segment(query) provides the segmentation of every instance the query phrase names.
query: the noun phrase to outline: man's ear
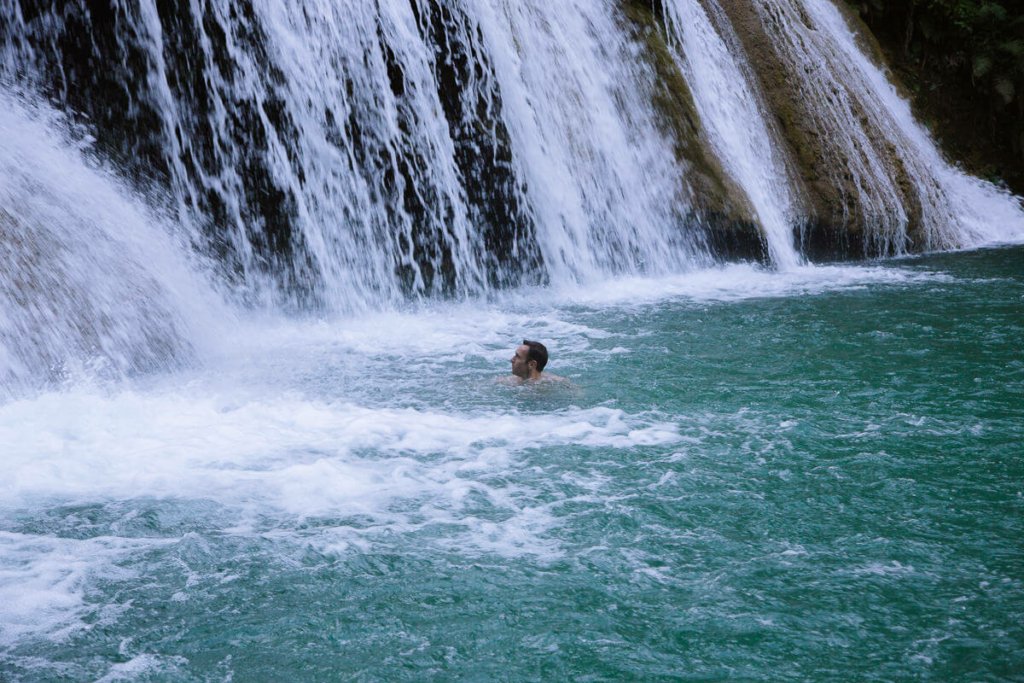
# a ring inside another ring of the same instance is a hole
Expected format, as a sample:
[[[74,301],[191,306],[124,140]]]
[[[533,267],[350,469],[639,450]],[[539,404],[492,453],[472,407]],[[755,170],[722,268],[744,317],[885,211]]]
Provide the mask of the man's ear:
[[[537,361],[535,360],[529,360],[528,363],[528,367],[533,368],[531,369],[536,369],[537,365]]]

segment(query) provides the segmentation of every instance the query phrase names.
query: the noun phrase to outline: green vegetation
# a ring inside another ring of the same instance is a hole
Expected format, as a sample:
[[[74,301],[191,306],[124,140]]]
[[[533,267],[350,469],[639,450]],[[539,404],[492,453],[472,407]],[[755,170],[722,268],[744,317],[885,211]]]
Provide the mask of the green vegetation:
[[[910,89],[918,112],[952,153],[963,160],[977,173],[1004,181],[1019,193],[1024,193],[1024,13],[1017,0],[859,0],[851,3],[878,38],[893,65]]]

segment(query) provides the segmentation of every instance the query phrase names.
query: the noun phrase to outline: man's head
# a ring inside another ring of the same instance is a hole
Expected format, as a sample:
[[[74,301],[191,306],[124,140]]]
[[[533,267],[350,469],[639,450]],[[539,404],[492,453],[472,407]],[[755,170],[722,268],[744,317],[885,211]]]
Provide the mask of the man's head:
[[[543,371],[548,359],[547,348],[542,344],[535,341],[523,340],[522,344],[518,346],[511,360],[512,366],[512,374],[523,379],[535,379]]]

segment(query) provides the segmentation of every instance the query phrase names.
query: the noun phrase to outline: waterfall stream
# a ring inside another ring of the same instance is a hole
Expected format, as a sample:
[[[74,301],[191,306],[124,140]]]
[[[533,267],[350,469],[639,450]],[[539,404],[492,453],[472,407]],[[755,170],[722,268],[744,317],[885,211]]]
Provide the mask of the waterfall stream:
[[[912,115],[908,103],[900,97],[883,72],[865,54],[840,11],[831,3],[808,0],[766,0],[754,4],[769,38],[776,47],[797,86],[798,100],[811,117],[815,137],[827,151],[828,169],[834,183],[848,198],[843,207],[858,206],[870,251],[886,255],[904,254],[914,248],[925,251],[961,248],[993,240],[1018,239],[1024,229],[1024,218],[1019,201],[989,184],[968,176],[945,161],[932,139]]]
[[[689,208],[685,175],[673,155],[671,142],[657,127],[651,102],[654,74],[637,57],[636,47],[627,41],[608,2],[601,0],[573,0],[563,3],[535,2],[513,3],[494,0],[488,3],[466,3],[478,9],[487,53],[493,56],[506,112],[518,174],[525,180],[542,251],[553,281],[591,281],[616,273],[645,272],[670,273],[702,262],[700,249],[682,227]]]
[[[231,320],[231,311],[218,301],[196,258],[190,256],[183,223],[172,227],[142,202],[108,170],[84,157],[74,140],[58,134],[63,124],[56,112],[0,94],[0,241],[0,259],[3,263],[0,287],[0,400],[32,387],[39,378],[59,381],[87,376],[118,378],[134,373],[173,368],[187,362]]]
[[[792,268],[801,261],[792,242],[798,219],[798,202],[794,194],[794,182],[786,168],[777,136],[770,128],[764,102],[753,85],[753,74],[745,62],[737,40],[715,0],[708,0],[706,9],[696,0],[669,0],[663,5],[667,27],[677,42],[676,53],[693,94],[704,130],[719,158],[749,199],[764,233],[773,262],[781,268]]]

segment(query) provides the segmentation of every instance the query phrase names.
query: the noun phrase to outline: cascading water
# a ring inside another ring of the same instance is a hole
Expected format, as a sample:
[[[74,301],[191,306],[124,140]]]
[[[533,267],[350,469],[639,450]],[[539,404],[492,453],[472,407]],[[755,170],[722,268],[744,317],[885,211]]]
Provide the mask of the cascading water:
[[[64,125],[53,111],[0,93],[0,246],[0,301],[0,399],[37,385],[42,381],[66,378],[83,369],[92,376],[119,377],[135,372],[176,367],[192,358],[197,346],[205,344],[230,314],[219,305],[183,243],[144,204],[107,171],[84,160],[71,137],[56,133]],[[89,368],[75,367],[87,361]],[[175,232],[181,237],[182,224]]]
[[[799,219],[799,202],[795,196],[793,179],[787,171],[777,136],[767,121],[767,112],[753,82],[753,75],[746,63],[739,43],[716,1],[707,0],[706,7],[696,0],[666,0],[663,4],[664,18],[673,42],[674,54],[691,89],[705,134],[729,173],[746,194],[764,231],[773,262],[783,268],[793,267],[801,261],[792,242]]]
[[[130,166],[151,155],[176,200],[181,219],[208,225],[210,249],[221,252],[241,281],[256,287],[269,274],[286,296],[300,294],[344,312],[399,301],[408,293],[470,293],[523,280],[577,281],[618,272],[665,272],[708,261],[686,221],[691,212],[685,180],[668,144],[654,123],[649,91],[653,78],[618,25],[610,2],[583,0],[572,4],[440,3],[236,3],[185,4],[162,17],[152,1],[112,8],[112,17],[90,13],[86,4],[73,5],[60,16],[26,17],[17,2],[7,2],[2,72],[40,89],[66,94],[67,81],[52,87],[80,27],[99,36],[75,47],[91,59],[120,58],[123,70],[101,84],[128,101],[115,123],[134,130],[141,148],[122,150]],[[97,103],[67,97],[69,106],[88,109]]]
[[[671,141],[659,130],[651,104],[654,74],[638,58],[636,46],[629,43],[618,23],[611,3],[598,0],[575,0],[563,3],[535,2],[518,3],[496,2],[476,4],[486,51],[493,60],[505,108],[518,176],[526,180],[542,252],[555,281],[587,281],[610,274],[641,271],[669,273],[706,260],[698,240],[685,231],[686,214],[692,207],[683,171],[673,154]]]
[[[859,47],[841,12],[831,3],[812,0],[764,0],[754,4],[768,37],[797,85],[798,100],[813,120],[813,138],[826,151],[832,181],[845,197],[843,212],[856,205],[865,233],[865,244],[873,254],[902,254],[912,249],[933,250],[960,248],[998,240],[1018,239],[1024,232],[1024,214],[1019,201],[988,183],[969,177],[946,162],[923,127],[913,119],[909,105]]]

